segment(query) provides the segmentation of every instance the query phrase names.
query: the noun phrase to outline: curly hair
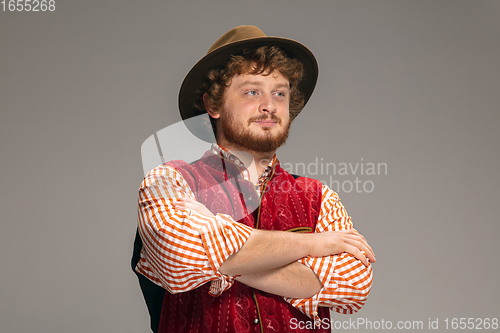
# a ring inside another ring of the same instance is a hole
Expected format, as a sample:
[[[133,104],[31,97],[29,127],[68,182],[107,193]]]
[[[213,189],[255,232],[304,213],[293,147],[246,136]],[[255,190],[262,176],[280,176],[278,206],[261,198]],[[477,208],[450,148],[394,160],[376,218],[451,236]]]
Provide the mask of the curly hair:
[[[304,98],[302,93],[298,90],[298,85],[303,76],[303,64],[296,59],[289,57],[281,48],[274,46],[262,46],[262,47],[246,50],[241,54],[232,56],[222,67],[210,70],[199,90],[199,100],[196,106],[201,112],[206,112],[205,106],[203,102],[203,96],[206,92],[209,101],[216,111],[223,105],[223,97],[225,89],[229,84],[232,77],[237,74],[263,74],[268,75],[275,70],[279,71],[289,82],[290,86],[290,99],[289,104],[290,120],[293,120],[300,112],[304,105]],[[216,131],[216,120],[210,117],[211,123],[215,134]]]

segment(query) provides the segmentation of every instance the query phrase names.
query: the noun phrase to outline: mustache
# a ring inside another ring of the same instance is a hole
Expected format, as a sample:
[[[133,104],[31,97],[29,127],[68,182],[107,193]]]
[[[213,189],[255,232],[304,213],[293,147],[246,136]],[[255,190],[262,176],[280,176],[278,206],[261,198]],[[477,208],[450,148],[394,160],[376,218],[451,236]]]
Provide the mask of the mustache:
[[[264,114],[264,115],[253,117],[249,119],[249,124],[253,123],[251,122],[260,121],[271,120],[277,122],[275,123],[281,124],[282,120],[275,115],[276,114],[272,114],[268,115]]]

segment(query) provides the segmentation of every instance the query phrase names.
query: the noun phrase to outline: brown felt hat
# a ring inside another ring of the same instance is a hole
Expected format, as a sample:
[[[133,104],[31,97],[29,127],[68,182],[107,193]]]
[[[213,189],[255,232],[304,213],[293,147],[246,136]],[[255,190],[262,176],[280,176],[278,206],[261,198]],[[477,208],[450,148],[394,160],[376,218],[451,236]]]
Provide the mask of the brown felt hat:
[[[318,67],[316,59],[310,50],[302,44],[290,39],[266,36],[260,29],[254,26],[247,25],[236,27],[227,32],[212,45],[205,56],[192,68],[185,78],[181,86],[179,94],[179,106],[181,117],[185,120],[203,114],[203,112],[195,107],[195,103],[199,101],[199,90],[209,70],[221,67],[233,55],[241,54],[244,50],[263,46],[275,46],[279,47],[286,52],[289,56],[302,62],[304,70],[304,75],[298,86],[304,97],[304,105],[307,103],[315,87],[318,75]],[[203,138],[187,124],[190,131],[203,140],[208,141]]]

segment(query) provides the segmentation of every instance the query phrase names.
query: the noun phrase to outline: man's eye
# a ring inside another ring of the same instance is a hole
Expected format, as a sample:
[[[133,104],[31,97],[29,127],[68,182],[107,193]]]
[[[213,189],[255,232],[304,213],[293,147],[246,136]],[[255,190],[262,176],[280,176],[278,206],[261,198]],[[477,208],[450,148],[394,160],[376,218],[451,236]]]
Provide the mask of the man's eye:
[[[285,95],[285,93],[283,92],[276,92],[276,95],[282,97],[286,96]]]
[[[257,91],[253,90],[252,91],[248,91],[247,94],[250,95],[254,96],[257,95]]]

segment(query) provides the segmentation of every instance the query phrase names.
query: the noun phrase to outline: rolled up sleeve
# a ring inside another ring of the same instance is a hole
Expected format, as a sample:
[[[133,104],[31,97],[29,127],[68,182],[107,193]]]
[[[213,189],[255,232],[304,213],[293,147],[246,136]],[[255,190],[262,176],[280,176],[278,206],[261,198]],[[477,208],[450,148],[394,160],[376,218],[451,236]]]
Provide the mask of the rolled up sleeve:
[[[370,292],[373,279],[373,273],[371,265],[366,266],[352,255],[347,253],[319,258],[307,257],[298,261],[311,268],[316,274],[323,285],[320,291],[310,299],[297,299],[285,298],[285,300],[311,318],[318,321],[318,307],[328,307],[333,311],[344,314],[352,314],[358,311],[365,303]],[[345,209],[341,203],[337,194],[326,186],[323,186],[323,191],[321,210],[316,227],[315,232],[349,230],[353,229],[352,222]]]
[[[248,239],[252,229],[236,222],[228,215],[218,214],[214,217],[198,213],[189,209],[179,210],[174,208],[173,203],[178,199],[184,197],[196,199],[188,184],[179,172],[172,167],[161,165],[146,175],[139,190],[138,207],[138,226],[143,245],[139,262],[136,267],[136,271],[171,293],[185,292],[196,288],[206,283],[211,282],[210,294],[216,296],[231,287],[234,282],[234,277],[224,275],[218,272],[219,268],[230,255],[238,251]]]

